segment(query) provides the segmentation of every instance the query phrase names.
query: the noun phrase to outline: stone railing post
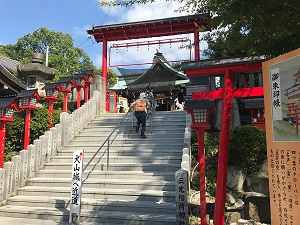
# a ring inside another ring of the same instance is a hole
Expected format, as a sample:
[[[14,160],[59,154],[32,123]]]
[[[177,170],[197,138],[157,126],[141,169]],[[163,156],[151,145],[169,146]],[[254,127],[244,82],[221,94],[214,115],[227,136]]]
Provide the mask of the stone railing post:
[[[3,197],[5,201],[12,193],[12,189],[13,175],[13,163],[11,162],[8,162],[4,163],[5,176],[4,193]]]
[[[60,123],[62,127],[61,128],[61,135],[62,133],[61,139],[61,143],[62,147],[66,146],[68,143],[68,137],[69,125],[68,121],[69,119],[69,114],[65,112],[62,112],[60,115]]]
[[[21,150],[19,153],[19,154],[21,157],[21,165],[20,186],[24,185],[28,177],[28,151],[26,150]]]
[[[50,162],[50,159],[52,155],[52,132],[48,131],[45,132],[46,140],[46,162]]]
[[[16,192],[20,185],[21,166],[21,157],[18,155],[12,157],[12,161],[14,165],[13,166],[13,177],[12,188],[12,192]]]
[[[52,134],[52,149],[51,156],[55,155],[57,150],[57,144],[58,138],[57,131],[56,127],[52,127],[51,129],[50,127],[50,131]]]
[[[4,198],[4,191],[5,175],[5,169],[1,168],[0,168],[0,202],[3,202]]]
[[[188,209],[188,172],[185,170],[181,169],[175,172],[175,189],[176,197],[175,195],[176,201],[176,223],[177,225],[184,224],[189,224],[188,221],[188,214],[189,216]]]
[[[45,164],[44,163],[46,162],[46,157],[47,151],[45,150],[47,150],[46,146],[47,142],[47,137],[44,135],[43,135],[39,137],[39,139],[41,142],[41,166]]]
[[[36,155],[36,159],[35,164],[34,171],[37,171],[42,165],[42,141],[40,140],[34,140],[34,142],[33,143],[36,148],[35,150],[37,151],[35,151]]]
[[[62,148],[62,128],[61,124],[56,124],[55,127],[57,131],[57,151],[60,151]]]
[[[29,144],[27,148],[28,154],[28,178],[30,178],[34,175],[35,169],[34,171],[35,166],[36,158],[35,159],[36,146],[35,146],[31,144],[30,145]]]

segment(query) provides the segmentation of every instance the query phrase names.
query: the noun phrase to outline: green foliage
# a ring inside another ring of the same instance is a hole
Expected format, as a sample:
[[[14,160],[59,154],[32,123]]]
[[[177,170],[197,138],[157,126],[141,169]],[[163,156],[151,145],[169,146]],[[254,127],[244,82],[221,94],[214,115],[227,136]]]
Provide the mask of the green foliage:
[[[10,160],[12,156],[21,150],[23,150],[24,130],[25,122],[25,112],[26,111],[22,110],[14,113],[14,122],[10,123],[7,123],[6,130],[5,156],[5,161]],[[30,143],[37,139],[47,131],[49,124],[49,113],[47,108],[43,107],[38,107],[37,110],[33,111],[31,116]],[[56,120],[55,122],[57,122],[57,118]]]
[[[6,133],[5,152],[5,157],[6,157],[14,152],[17,152],[23,149],[24,125],[25,112],[26,111],[23,110],[16,112],[14,114],[14,122],[8,123],[7,122],[6,129]]]
[[[258,172],[262,164],[267,158],[266,144],[266,140],[265,131],[259,129],[250,125],[244,125],[246,126],[230,127],[229,148],[228,165],[234,166],[240,169],[247,174],[252,174]],[[211,196],[215,196],[218,164],[219,136],[219,132],[209,131],[205,133],[205,138],[204,136],[205,144],[206,166],[207,188],[207,193]],[[198,161],[198,152],[197,133],[193,131],[191,139],[191,153],[193,161]],[[200,186],[196,182],[193,186]],[[193,178],[197,182],[197,177]],[[199,176],[196,172],[195,176]]]
[[[57,31],[49,31],[47,28],[43,27],[36,30],[31,34],[28,34],[23,37],[19,38],[16,44],[12,45],[4,45],[0,46],[0,52],[5,55],[12,59],[20,61],[22,63],[28,63],[32,61],[33,53],[36,52],[44,54],[44,60],[46,57],[46,53],[47,45],[49,48],[48,66],[57,70],[57,73],[53,81],[57,81],[61,76],[71,75],[75,72],[79,72],[85,70],[91,69],[95,69],[95,67],[87,54],[81,49],[74,46],[74,42],[71,35],[67,34]]]
[[[60,122],[60,113],[64,112],[61,110],[63,109],[56,109],[53,111],[52,124],[53,127]]]
[[[269,0],[246,0],[242,1],[238,0],[189,0],[185,1],[177,0],[173,0],[185,4],[176,11],[181,12],[186,12],[191,15],[194,14],[207,14],[211,15],[211,20],[209,26],[211,31],[202,38],[208,42],[208,50],[204,52],[204,56],[211,58],[245,55],[265,55],[271,57],[280,55],[300,47],[300,31],[300,19],[299,15],[300,11],[300,0],[283,0],[279,1]],[[137,4],[149,4],[155,2],[155,0],[123,0],[119,1],[105,0],[98,3],[102,6],[123,6],[128,7]],[[200,27],[199,31],[203,30]]]
[[[229,153],[228,164],[236,167],[240,169],[247,174],[252,174],[258,172],[262,163],[267,159],[266,140],[265,131],[259,129],[253,126],[249,125],[244,126],[232,127],[230,131],[229,144]]]
[[[108,78],[109,82],[108,80],[109,84],[108,82],[109,87],[113,87],[117,82],[118,77],[117,73],[113,70],[109,68],[108,69]],[[102,68],[97,68],[99,69],[95,69],[94,72],[97,75],[102,75]]]
[[[43,107],[38,107],[37,110],[33,111],[32,113],[31,124],[30,141],[31,143],[35,140],[39,138],[39,136],[43,135],[48,129],[49,125],[49,112],[47,108]]]

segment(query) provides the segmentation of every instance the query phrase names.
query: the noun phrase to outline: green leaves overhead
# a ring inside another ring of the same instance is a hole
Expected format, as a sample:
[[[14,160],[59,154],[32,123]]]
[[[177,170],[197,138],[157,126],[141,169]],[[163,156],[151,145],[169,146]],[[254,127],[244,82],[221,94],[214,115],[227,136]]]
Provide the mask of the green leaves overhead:
[[[91,69],[95,69],[95,67],[87,54],[82,49],[75,47],[71,35],[67,34],[57,31],[50,31],[46,28],[42,27],[33,32],[32,34],[28,34],[23,37],[19,38],[15,45],[10,45],[0,46],[0,52],[6,55],[11,58],[19,61],[22,63],[27,63],[31,62],[32,58],[34,52],[38,52],[44,54],[44,61],[46,60],[46,56],[47,46],[49,51],[48,58],[48,66],[57,70],[57,74],[54,81],[58,80],[60,76],[65,76],[73,74],[75,72],[79,72],[85,70]]]
[[[208,42],[208,50],[205,49],[204,56],[210,58],[245,55],[265,55],[268,57],[273,57],[290,51],[300,47],[300,1],[298,0],[219,0],[189,0],[185,1],[179,0],[173,0],[183,4],[176,12],[187,12],[187,14],[210,14],[212,19],[210,23],[211,31],[203,36],[202,39]],[[128,7],[137,4],[148,4],[154,2],[153,0],[105,1],[98,2],[100,6],[124,6]]]

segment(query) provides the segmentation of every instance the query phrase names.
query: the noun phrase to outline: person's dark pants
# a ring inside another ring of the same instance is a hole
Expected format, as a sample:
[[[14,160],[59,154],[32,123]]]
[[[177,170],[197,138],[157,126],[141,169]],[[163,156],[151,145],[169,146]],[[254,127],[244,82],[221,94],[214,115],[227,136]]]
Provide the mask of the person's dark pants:
[[[140,123],[142,125],[141,134],[141,136],[144,136],[145,135],[146,127],[146,114],[147,116],[146,112],[135,112],[135,116],[137,120],[137,126],[140,127]]]

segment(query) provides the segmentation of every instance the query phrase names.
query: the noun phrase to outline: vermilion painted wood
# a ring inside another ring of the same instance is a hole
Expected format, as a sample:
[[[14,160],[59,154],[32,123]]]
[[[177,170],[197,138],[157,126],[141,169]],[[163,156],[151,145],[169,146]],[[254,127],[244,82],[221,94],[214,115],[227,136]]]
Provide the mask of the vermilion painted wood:
[[[255,97],[264,96],[264,91],[263,87],[255,87],[251,88],[232,88],[232,98],[238,98]],[[206,100],[217,99],[221,99],[222,97],[223,88],[220,88],[220,89],[213,91],[193,92],[192,95],[192,100]]]
[[[231,70],[227,70],[224,76],[224,86],[222,106],[221,129],[220,136],[219,153],[218,166],[218,170],[216,190],[216,195],[214,209],[214,224],[217,225],[225,224],[224,215],[225,208],[226,190],[227,179],[228,157],[228,152],[229,144],[228,139],[229,137],[230,123],[232,91],[232,78],[233,74]]]

